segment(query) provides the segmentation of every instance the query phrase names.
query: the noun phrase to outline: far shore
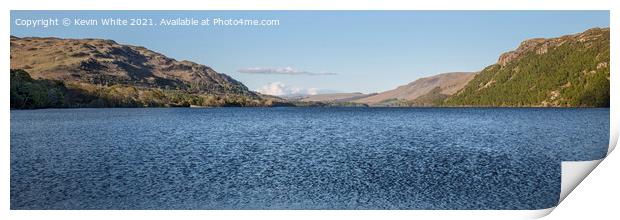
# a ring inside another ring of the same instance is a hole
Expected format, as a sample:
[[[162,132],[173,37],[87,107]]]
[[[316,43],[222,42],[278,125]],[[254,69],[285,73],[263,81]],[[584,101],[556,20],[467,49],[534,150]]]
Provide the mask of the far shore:
[[[10,108],[11,111],[30,110],[35,110],[54,109],[58,110],[63,109],[177,109],[175,108],[184,109],[186,108],[191,109],[202,109],[225,108],[257,108],[261,109],[272,108],[361,108],[384,109],[410,109],[429,108],[427,109],[435,108],[448,109],[471,108],[478,108],[487,109],[491,108],[506,109],[516,108],[527,109],[591,109],[595,108],[608,109],[611,107],[603,107],[581,106],[574,107],[560,106],[171,106],[167,107],[163,107],[77,107],[55,108],[34,108],[26,109]]]

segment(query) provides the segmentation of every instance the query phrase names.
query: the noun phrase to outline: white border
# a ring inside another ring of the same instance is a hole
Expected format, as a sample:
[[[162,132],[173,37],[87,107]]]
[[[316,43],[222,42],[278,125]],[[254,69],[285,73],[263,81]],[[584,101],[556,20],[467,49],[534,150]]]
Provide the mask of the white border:
[[[238,211],[220,210],[202,211],[168,211],[170,210],[160,211],[11,211],[9,215],[9,219],[22,219],[26,220],[37,219],[54,219],[81,220],[85,219],[94,220],[127,219],[180,219],[200,220],[209,219],[248,219],[283,220],[352,219],[396,219],[411,220],[413,216],[417,219],[467,219],[478,220],[487,219],[491,220],[504,219],[531,219],[543,217],[549,214],[554,208],[549,209],[520,211],[510,210],[477,210],[473,211],[467,210],[363,210],[359,211],[347,210],[279,210],[273,211],[269,210],[263,211],[244,210]]]
[[[12,10],[90,10],[206,10],[610,10],[612,0],[590,0],[586,1],[576,0],[506,0],[502,1],[492,0],[435,0],[431,1],[415,0],[384,0],[380,1],[372,0],[297,0],[293,1],[271,0],[205,0],[201,1],[183,0],[152,0],[147,2],[139,1],[114,0],[98,1],[70,0],[58,0],[53,2],[32,0],[22,0],[18,1],[11,1],[9,5]]]
[[[615,32],[618,18],[610,0],[590,0],[586,1],[568,0],[437,0],[430,1],[416,0],[403,1],[393,0],[376,1],[372,0],[298,0],[292,1],[270,0],[257,1],[249,0],[219,0],[205,1],[177,0],[124,1],[118,0],[95,1],[85,0],[56,0],[52,1],[20,0],[18,1],[2,1],[2,18],[3,22],[1,26],[5,43],[9,41],[10,25],[10,10],[189,10],[351,10],[611,10],[612,44],[611,57],[616,57],[618,46],[613,42],[618,42]],[[0,174],[4,177],[0,183],[3,199],[0,203],[4,211],[5,219],[87,219],[143,219],[166,219],[182,217],[186,219],[221,218],[237,217],[242,218],[275,219],[314,219],[319,218],[342,219],[367,219],[386,218],[401,219],[415,217],[438,219],[463,218],[479,219],[536,218],[549,214],[553,209],[517,211],[509,210],[494,211],[486,210],[461,211],[423,210],[391,211],[348,211],[344,210],[330,211],[171,211],[9,211],[10,180],[9,129],[10,118],[9,113],[9,82],[5,79],[0,81],[0,87],[5,91],[0,92],[2,113],[2,131],[0,135],[3,144],[2,161],[5,161],[0,166]],[[611,86],[611,121],[610,153],[618,139],[618,98],[613,94],[620,94],[618,86]],[[3,68],[8,70],[10,49],[8,43],[0,44]],[[611,85],[618,85],[618,77],[611,76]],[[617,68],[616,62],[611,62],[611,72],[616,72]],[[585,177],[588,172],[573,176]]]

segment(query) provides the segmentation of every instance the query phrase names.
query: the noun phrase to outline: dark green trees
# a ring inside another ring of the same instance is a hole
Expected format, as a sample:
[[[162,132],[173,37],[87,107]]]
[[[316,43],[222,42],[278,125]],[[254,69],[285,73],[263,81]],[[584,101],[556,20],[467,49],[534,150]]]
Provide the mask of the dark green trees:
[[[446,100],[444,105],[451,106],[546,106],[569,107],[609,107],[610,87],[610,52],[609,29],[592,29],[580,34],[545,40],[526,49],[518,48],[519,54],[518,58],[506,63],[490,65],[483,70],[458,93]]]
[[[292,104],[272,99],[231,94],[225,95],[219,95],[200,93],[192,93],[182,90],[136,87],[138,86],[116,85],[107,86],[99,85],[70,83],[66,84],[60,81],[40,79],[33,79],[26,71],[19,69],[12,69],[10,73],[11,101],[10,105],[12,109],[62,108],[87,107],[99,108],[104,107],[188,107],[193,106],[220,107],[230,106],[247,107],[274,106],[292,105]]]
[[[63,107],[65,102],[64,94],[66,90],[66,88],[62,82],[46,80],[33,80],[28,73],[22,70],[10,70],[10,104],[11,108],[27,109],[44,108]]]

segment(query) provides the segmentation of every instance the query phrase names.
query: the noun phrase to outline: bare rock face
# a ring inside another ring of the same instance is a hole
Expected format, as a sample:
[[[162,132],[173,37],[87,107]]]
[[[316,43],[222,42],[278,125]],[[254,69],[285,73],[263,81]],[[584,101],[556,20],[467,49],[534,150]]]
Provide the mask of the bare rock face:
[[[537,54],[543,54],[547,53],[549,49],[557,47],[563,44],[568,41],[572,41],[585,42],[592,41],[597,39],[606,32],[609,32],[609,28],[593,28],[581,33],[576,34],[572,35],[567,35],[557,38],[551,38],[547,39],[543,38],[536,38],[523,41],[517,49],[513,51],[511,51],[501,54],[497,62],[498,65],[504,66],[513,61],[520,59],[524,55],[528,53],[533,52]]]
[[[27,71],[35,78],[59,80],[67,82],[83,83],[108,86],[117,85],[125,85],[149,88],[176,89],[192,93],[215,94],[230,94],[256,96],[250,91],[243,84],[224,74],[219,73],[207,66],[188,61],[178,61],[143,47],[119,44],[112,40],[94,39],[79,39],[37,38],[33,37],[21,38],[11,36],[10,42],[11,52],[10,69],[23,69]]]

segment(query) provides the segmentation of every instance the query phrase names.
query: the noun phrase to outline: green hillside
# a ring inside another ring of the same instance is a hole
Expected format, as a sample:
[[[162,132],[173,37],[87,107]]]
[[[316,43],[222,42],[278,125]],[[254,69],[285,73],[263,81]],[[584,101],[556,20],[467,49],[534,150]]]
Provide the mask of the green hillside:
[[[550,39],[534,39],[523,42],[517,50],[503,54],[497,63],[484,69],[459,92],[445,101],[442,105],[451,106],[545,106],[568,107],[608,107],[610,94],[610,31],[608,27],[604,29],[591,29],[583,33]]]

